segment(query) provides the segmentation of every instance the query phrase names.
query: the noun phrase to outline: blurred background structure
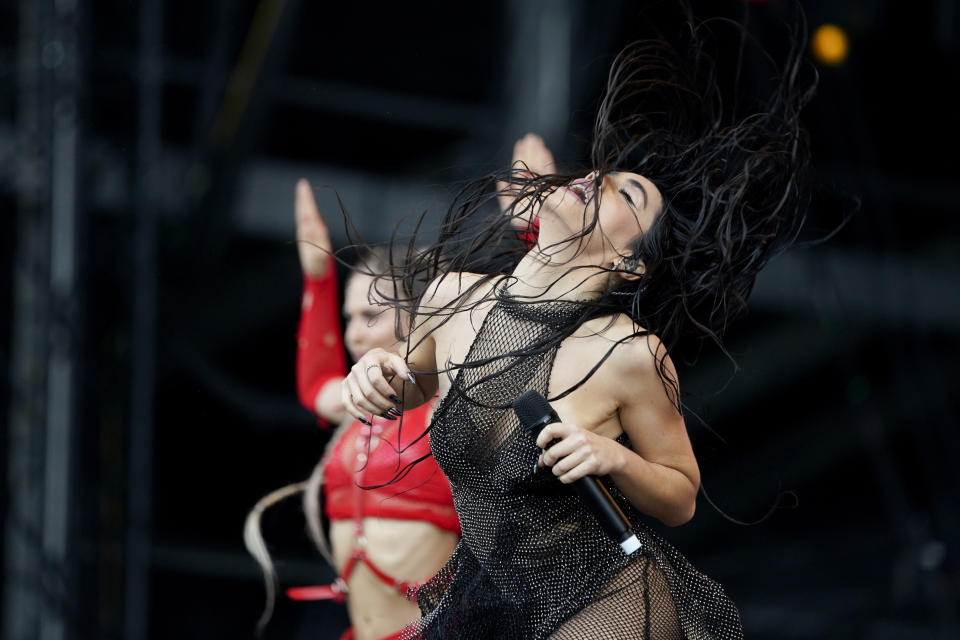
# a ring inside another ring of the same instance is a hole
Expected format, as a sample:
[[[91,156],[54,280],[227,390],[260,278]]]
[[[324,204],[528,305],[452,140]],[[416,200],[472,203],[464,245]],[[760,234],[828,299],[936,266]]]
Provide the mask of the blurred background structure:
[[[368,241],[384,240],[402,217],[441,209],[455,182],[508,163],[513,140],[529,130],[542,134],[564,168],[579,167],[610,57],[637,32],[641,4],[624,0],[499,0],[483,2],[335,3],[288,0],[13,0],[0,5],[0,314],[2,477],[2,637],[11,640],[249,638],[263,602],[261,576],[240,541],[244,514],[265,491],[307,476],[327,437],[296,401],[293,366],[300,277],[293,237],[293,188],[297,177],[310,177],[339,247],[345,242],[335,191]],[[960,169],[956,90],[960,63],[960,4],[955,0],[813,0],[803,2],[812,33],[824,23],[838,27],[819,33],[821,87],[806,117],[814,149],[812,230],[831,230],[859,199],[859,210],[831,242],[783,255],[759,279],[748,316],[729,337],[741,373],[713,353],[680,375],[697,415],[688,417],[709,498],[729,516],[751,522],[779,503],[771,517],[755,527],[733,524],[703,499],[692,523],[667,533],[698,567],[719,580],[739,604],[748,638],[960,638],[960,473],[960,294]],[[284,584],[314,583],[330,576],[305,537],[296,504],[264,520]],[[333,637],[346,618],[334,605],[281,602],[266,637]],[[747,2],[754,29],[770,31],[789,14],[786,2]],[[709,12],[738,16],[745,2],[694,3]]]

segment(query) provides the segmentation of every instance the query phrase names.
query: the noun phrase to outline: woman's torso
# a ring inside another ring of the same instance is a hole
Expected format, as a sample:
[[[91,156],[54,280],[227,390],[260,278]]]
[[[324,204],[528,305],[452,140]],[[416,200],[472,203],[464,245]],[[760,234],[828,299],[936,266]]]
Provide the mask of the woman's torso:
[[[444,564],[456,546],[459,536],[426,522],[375,518],[365,518],[364,525],[366,540],[366,552],[375,565],[391,575],[405,581],[420,582],[429,578]],[[349,591],[347,607],[356,640],[374,640],[385,636],[418,619],[420,615],[418,605],[384,583],[364,563],[357,563],[348,581]],[[352,521],[331,521],[330,538],[337,572],[341,571],[348,560],[356,540]]]
[[[442,566],[456,546],[459,528],[453,510],[448,482],[431,457],[419,462],[406,477],[391,483],[402,465],[429,453],[429,439],[416,440],[425,430],[429,407],[407,412],[402,424],[377,418],[372,428],[357,422],[347,428],[332,448],[325,472],[325,511],[330,520],[330,538],[336,570],[340,574],[354,550],[362,549],[374,566],[400,581],[417,583],[430,577]],[[394,587],[385,583],[363,562],[357,562],[348,577],[349,594],[347,605],[356,640],[371,640],[385,636],[419,617],[417,605],[407,599]],[[370,490],[359,488],[389,483],[386,487]],[[358,510],[362,516],[358,522],[353,516]],[[357,524],[363,529],[358,537]]]
[[[646,525],[643,516],[609,478],[601,479],[640,539],[640,552],[625,555],[615,539],[605,535],[591,512],[570,485],[561,484],[548,468],[535,466],[540,450],[533,435],[524,431],[512,409],[513,399],[531,388],[547,396],[561,419],[615,440],[629,449],[644,442],[632,443],[619,422],[618,407],[630,405],[643,392],[629,365],[632,358],[643,356],[650,343],[637,341],[636,348],[619,349],[646,334],[622,315],[587,319],[594,310],[578,302],[553,301],[530,304],[493,291],[491,285],[473,292],[484,302],[454,316],[434,336],[438,363],[464,363],[451,382],[441,379],[441,398],[431,428],[433,455],[450,480],[462,527],[462,541],[444,570],[419,593],[422,602],[436,604],[411,637],[505,638],[510,640],[588,638],[639,638],[674,639],[682,637],[742,638],[738,612],[719,586],[700,573]]]
[[[466,364],[458,370],[436,412],[431,431],[435,458],[450,480],[464,533],[456,564],[463,567],[464,547],[482,569],[482,573],[456,579],[460,606],[474,611],[486,606],[515,620],[503,630],[482,616],[475,623],[488,626],[485,631],[509,631],[509,637],[544,637],[562,621],[611,591],[610,585],[630,585],[626,601],[631,602],[653,583],[642,574],[646,571],[623,554],[615,541],[603,535],[590,512],[569,485],[561,485],[548,468],[535,466],[540,451],[533,436],[518,423],[512,409],[513,399],[531,388],[552,397],[582,381],[581,386],[553,404],[561,418],[609,436],[630,447],[616,414],[620,382],[612,380],[602,366],[590,372],[617,343],[609,334],[624,330],[615,319],[583,320],[592,309],[576,301],[521,302],[499,294],[496,301],[476,306],[473,316],[451,319],[446,336],[436,337],[438,357]],[[629,518],[637,513],[611,482],[605,484]],[[469,591],[488,580],[492,588]],[[615,589],[627,595],[624,586]],[[474,600],[482,605],[465,604]]]
[[[593,369],[618,342],[612,336],[625,331],[616,318],[584,320],[592,309],[575,301],[551,301],[531,304],[498,294],[496,301],[476,307],[474,320],[464,317],[449,323],[451,331],[437,342],[438,356],[465,363],[448,386],[431,427],[434,456],[450,480],[463,529],[462,542],[446,570],[454,572],[447,594],[447,577],[429,584],[425,596],[441,603],[439,617],[431,619],[431,632],[451,626],[473,638],[498,633],[510,638],[546,638],[565,625],[564,637],[640,637],[632,633],[651,623],[651,617],[635,609],[656,598],[656,614],[664,619],[662,637],[676,637],[676,616],[662,572],[650,562],[650,554],[660,554],[649,536],[638,529],[644,553],[627,557],[612,538],[606,536],[572,486],[560,484],[549,468],[535,466],[540,451],[533,436],[518,423],[511,404],[520,393],[532,389],[553,397],[582,381],[582,385],[552,404],[562,418],[618,440],[624,447],[632,446],[619,424],[616,409],[623,382],[611,379],[602,366]],[[609,479],[603,480],[608,490],[633,523],[639,514]],[[601,606],[634,607],[629,622],[616,612],[598,613]],[[588,611],[597,613],[604,624],[583,636]]]

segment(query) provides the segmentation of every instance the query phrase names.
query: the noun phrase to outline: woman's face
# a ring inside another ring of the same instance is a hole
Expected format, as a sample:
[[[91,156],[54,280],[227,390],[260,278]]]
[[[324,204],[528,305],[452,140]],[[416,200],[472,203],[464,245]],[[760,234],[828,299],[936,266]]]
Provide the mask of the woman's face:
[[[585,239],[584,250],[599,251],[604,261],[609,257],[630,255],[633,242],[649,228],[663,207],[663,200],[659,189],[648,179],[638,174],[625,172],[610,172],[604,176],[597,189],[594,173],[556,189],[544,202],[544,208],[553,212],[569,231],[568,238],[580,232],[594,220],[595,200],[599,198],[596,227]]]
[[[369,350],[377,347],[388,349],[396,345],[395,329],[396,309],[385,304],[371,304],[369,297],[372,293],[376,302],[376,291],[371,291],[370,287],[373,280],[371,276],[360,274],[353,274],[346,285],[343,308],[343,313],[346,319],[345,345],[353,360],[357,360]],[[385,286],[381,281],[378,286]]]

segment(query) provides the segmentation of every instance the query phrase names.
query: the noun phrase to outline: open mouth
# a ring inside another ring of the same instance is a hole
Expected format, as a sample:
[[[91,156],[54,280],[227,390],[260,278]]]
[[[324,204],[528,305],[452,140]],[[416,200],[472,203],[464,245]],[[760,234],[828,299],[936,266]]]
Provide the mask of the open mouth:
[[[595,189],[592,181],[585,179],[579,179],[570,183],[565,186],[566,190],[572,193],[584,204],[586,204],[590,202],[594,195]]]

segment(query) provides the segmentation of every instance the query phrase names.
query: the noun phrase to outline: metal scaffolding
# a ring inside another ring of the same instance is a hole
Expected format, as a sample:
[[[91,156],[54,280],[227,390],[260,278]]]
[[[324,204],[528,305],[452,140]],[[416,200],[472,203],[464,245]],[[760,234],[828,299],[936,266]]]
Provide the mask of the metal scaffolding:
[[[20,4],[20,36],[18,74],[18,121],[19,139],[18,210],[12,335],[10,429],[7,456],[9,511],[6,526],[4,598],[4,636],[10,640],[29,639],[55,640],[74,636],[77,567],[73,554],[75,521],[71,507],[76,466],[74,439],[78,410],[78,387],[83,296],[79,272],[79,234],[81,215],[78,178],[79,118],[81,64],[77,5],[72,2],[36,2],[24,0]]]

